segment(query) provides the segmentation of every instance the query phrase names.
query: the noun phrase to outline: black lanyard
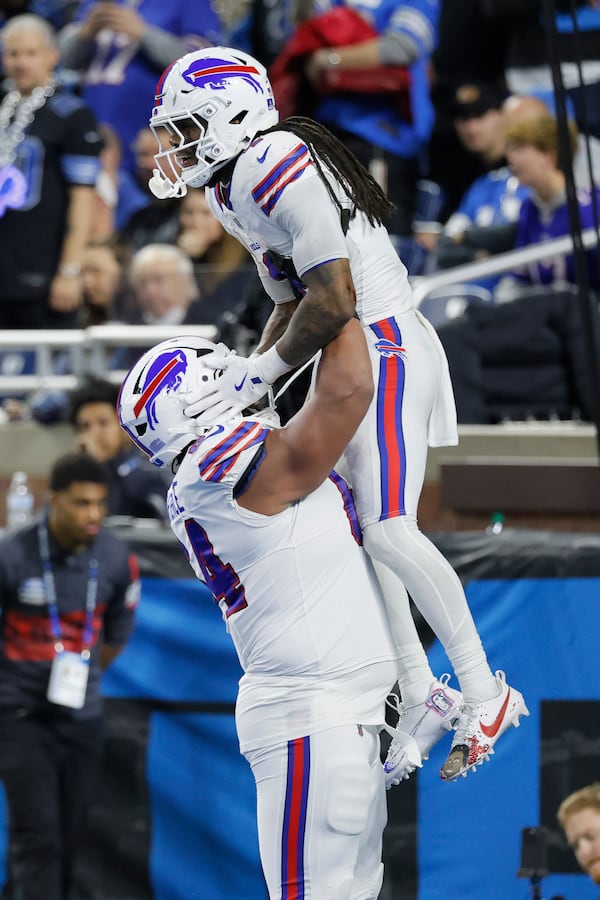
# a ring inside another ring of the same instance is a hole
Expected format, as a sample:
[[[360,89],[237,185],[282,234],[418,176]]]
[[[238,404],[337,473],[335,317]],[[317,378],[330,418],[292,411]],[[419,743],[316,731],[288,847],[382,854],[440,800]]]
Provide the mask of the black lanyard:
[[[51,632],[55,642],[55,649],[58,654],[64,650],[61,631],[60,618],[57,601],[54,577],[50,556],[48,533],[45,523],[40,523],[38,529],[39,547],[43,570],[43,576],[47,598]],[[93,627],[98,585],[98,564],[96,559],[90,559],[88,569],[88,580],[86,592],[86,615],[83,633],[81,657],[85,659],[89,659],[93,638]]]

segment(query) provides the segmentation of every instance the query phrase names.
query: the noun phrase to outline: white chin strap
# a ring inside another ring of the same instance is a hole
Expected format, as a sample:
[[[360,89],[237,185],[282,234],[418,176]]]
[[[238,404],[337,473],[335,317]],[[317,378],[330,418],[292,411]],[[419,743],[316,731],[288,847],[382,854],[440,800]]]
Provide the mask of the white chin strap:
[[[163,176],[159,169],[153,169],[153,175],[149,181],[148,186],[153,195],[159,199],[165,199],[171,197],[182,197],[186,195],[187,191],[187,186],[182,182],[173,183]]]

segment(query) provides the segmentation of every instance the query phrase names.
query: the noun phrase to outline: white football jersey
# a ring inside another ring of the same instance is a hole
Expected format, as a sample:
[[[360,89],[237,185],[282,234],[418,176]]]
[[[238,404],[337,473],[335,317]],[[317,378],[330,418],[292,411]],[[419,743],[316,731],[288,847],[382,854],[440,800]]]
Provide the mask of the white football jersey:
[[[378,587],[363,549],[351,495],[344,481],[334,473],[319,488],[278,515],[264,516],[239,507],[235,495],[259,462],[268,430],[260,421],[245,420],[217,426],[189,449],[168,493],[168,504],[172,527],[198,577],[207,584],[221,610],[245,674],[240,683],[236,717],[242,752],[283,742],[332,726],[353,722],[368,725],[382,725],[384,699],[395,681],[395,655]]]
[[[292,262],[299,277],[318,265],[337,259],[348,259],[356,291],[357,313],[364,324],[401,314],[414,306],[406,269],[392,246],[387,230],[382,226],[371,226],[366,216],[360,211],[350,219],[348,230],[344,235],[339,212],[319,174],[306,144],[292,132],[274,131],[256,139],[238,158],[229,187],[206,188],[207,198],[212,211],[226,229],[245,245],[254,258],[265,289],[275,303],[294,299],[294,294],[287,279],[267,254],[271,250]],[[351,202],[336,180],[328,174],[328,180],[343,206],[350,210]]]

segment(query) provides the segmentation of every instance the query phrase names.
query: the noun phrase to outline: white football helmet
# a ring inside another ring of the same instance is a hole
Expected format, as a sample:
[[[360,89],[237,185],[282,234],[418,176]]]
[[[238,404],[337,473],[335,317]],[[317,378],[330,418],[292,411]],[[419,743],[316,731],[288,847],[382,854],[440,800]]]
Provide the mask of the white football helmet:
[[[163,341],[146,352],[134,365],[125,378],[121,387],[117,407],[120,424],[135,444],[149,456],[151,462],[158,467],[165,467],[195,438],[213,427],[213,422],[202,428],[184,413],[185,407],[201,398],[203,392],[209,393],[214,390],[214,383],[221,375],[220,371],[205,366],[203,360],[207,355],[216,352],[221,354],[230,352],[225,346],[196,336],[182,336]]]
[[[239,411],[216,414],[213,420],[209,420],[204,412],[202,426],[184,413],[185,408],[214,392],[216,382],[223,373],[205,364],[206,357],[213,353],[223,356],[233,352],[222,343],[216,344],[209,340],[193,335],[184,335],[163,341],[143,354],[126,375],[121,387],[117,404],[117,411],[121,426],[131,439],[149,458],[154,465],[162,468],[170,464],[189,443],[212,429],[218,423],[236,423],[245,416]],[[252,411],[251,418],[271,427],[280,427],[271,390],[265,408],[258,412]]]
[[[259,132],[277,124],[279,118],[266,68],[247,53],[224,47],[211,47],[182,56],[165,70],[157,85],[155,103],[149,125],[162,149],[155,157],[157,168],[149,183],[150,190],[159,198],[185,195],[188,186],[201,187],[211,179],[212,175],[243,150]],[[191,123],[194,127],[193,139],[187,129]]]

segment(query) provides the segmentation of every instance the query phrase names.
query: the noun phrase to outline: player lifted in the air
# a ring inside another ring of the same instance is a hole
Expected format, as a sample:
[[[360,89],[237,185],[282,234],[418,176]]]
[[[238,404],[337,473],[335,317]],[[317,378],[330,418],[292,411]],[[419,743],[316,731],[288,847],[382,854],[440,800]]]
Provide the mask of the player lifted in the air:
[[[280,123],[265,68],[249,55],[219,46],[183,56],[168,68],[159,81],[150,124],[158,139],[157,168],[149,185],[157,197],[182,196],[188,188],[206,186],[210,207],[223,226],[249,249],[274,308],[256,352],[247,360],[231,353],[212,361],[223,370],[212,396],[191,400],[187,412],[201,423],[204,417],[245,408],[264,395],[278,378],[311,359],[356,314],[362,324],[369,349],[376,389],[370,408],[344,455],[355,498],[365,546],[373,561],[383,589],[400,663],[397,674],[402,700],[398,729],[385,763],[388,785],[408,776],[446,732],[455,729],[449,756],[441,768],[441,778],[451,782],[488,758],[499,737],[527,711],[522,695],[507,684],[503,672],[491,672],[460,581],[445,558],[417,527],[417,509],[424,478],[427,447],[457,444],[456,414],[446,358],[434,329],[414,306],[406,270],[393,248],[384,224],[391,206],[373,178],[332,134],[311,119],[292,118]],[[460,685],[460,692],[448,687],[448,676],[434,677],[411,615],[407,591],[444,646]]]

